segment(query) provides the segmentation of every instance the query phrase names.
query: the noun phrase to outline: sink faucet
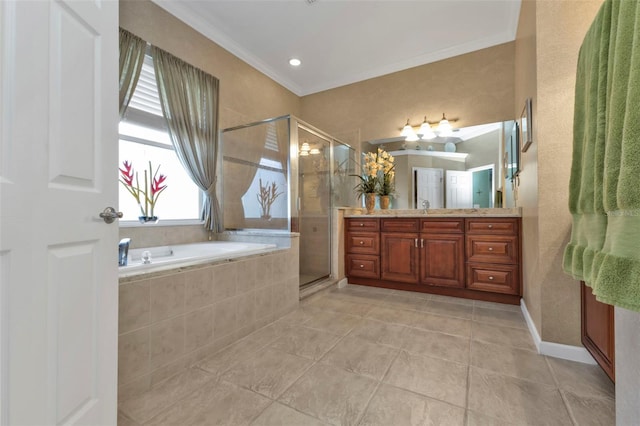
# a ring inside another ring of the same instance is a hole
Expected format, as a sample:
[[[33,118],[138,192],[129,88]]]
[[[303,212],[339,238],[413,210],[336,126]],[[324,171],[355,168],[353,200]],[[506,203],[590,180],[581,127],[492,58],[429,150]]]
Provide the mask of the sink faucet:
[[[422,205],[424,209],[424,213],[427,214],[427,210],[430,206],[430,204],[428,200],[424,200],[422,203]]]
[[[118,265],[121,266],[127,266],[128,258],[128,253],[129,247],[131,240],[130,238],[124,238],[120,240],[119,245]]]

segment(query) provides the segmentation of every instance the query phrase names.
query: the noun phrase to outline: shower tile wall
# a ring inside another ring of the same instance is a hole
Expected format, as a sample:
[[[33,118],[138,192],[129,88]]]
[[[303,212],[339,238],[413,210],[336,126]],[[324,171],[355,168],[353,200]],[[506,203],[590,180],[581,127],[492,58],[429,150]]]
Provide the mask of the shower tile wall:
[[[120,283],[118,365],[119,397],[126,397],[148,389],[151,385],[170,376],[297,308],[299,291],[297,243],[291,248],[270,254],[199,267],[176,273],[171,273],[146,279],[122,279]]]

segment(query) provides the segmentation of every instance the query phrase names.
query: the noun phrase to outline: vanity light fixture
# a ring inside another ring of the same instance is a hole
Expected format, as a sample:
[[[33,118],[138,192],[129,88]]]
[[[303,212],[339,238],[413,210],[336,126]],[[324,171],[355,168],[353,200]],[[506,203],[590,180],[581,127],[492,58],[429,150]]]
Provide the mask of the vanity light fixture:
[[[317,155],[320,154],[320,150],[317,148],[312,148],[309,152],[309,154],[313,155]]]
[[[439,123],[437,127],[438,134],[442,137],[446,137],[451,136],[453,130],[451,125],[445,116],[445,114],[443,111],[443,116]]]
[[[299,156],[307,156],[309,155],[309,151],[300,151],[299,154]]]
[[[310,147],[308,143],[306,142],[304,142],[301,146],[300,151],[302,152],[306,152],[310,151]]]
[[[404,137],[406,141],[413,142],[419,140],[418,136],[409,122],[408,118],[406,124],[403,128],[400,135]]]
[[[448,137],[452,135],[453,129],[450,123],[458,120],[456,119],[447,120],[444,112],[442,119],[438,122],[429,122],[425,116],[423,122],[416,131],[410,123],[410,119],[407,119],[407,122],[401,131],[400,136],[404,137],[407,142],[414,142],[420,140],[424,140],[433,139],[438,136],[441,137]],[[431,125],[435,125],[436,124],[435,130]]]
[[[422,139],[432,139],[436,137],[436,135],[427,120],[425,115],[424,120],[416,134]]]

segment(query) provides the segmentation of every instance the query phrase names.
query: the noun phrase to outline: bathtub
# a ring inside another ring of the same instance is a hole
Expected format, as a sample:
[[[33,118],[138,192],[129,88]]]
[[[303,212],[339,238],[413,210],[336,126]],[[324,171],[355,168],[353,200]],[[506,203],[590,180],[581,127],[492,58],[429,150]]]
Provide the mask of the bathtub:
[[[123,278],[143,274],[167,270],[187,266],[237,258],[249,255],[264,253],[272,251],[278,247],[274,244],[268,244],[237,242],[214,241],[210,242],[165,246],[129,250],[128,265],[119,267],[119,277]],[[150,263],[143,263],[143,257],[150,257]]]

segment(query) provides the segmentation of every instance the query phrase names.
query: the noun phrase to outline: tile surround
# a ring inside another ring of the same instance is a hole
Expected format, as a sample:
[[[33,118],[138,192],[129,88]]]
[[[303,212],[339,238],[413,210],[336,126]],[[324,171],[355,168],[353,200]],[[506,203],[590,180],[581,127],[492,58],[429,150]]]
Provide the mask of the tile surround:
[[[136,278],[121,279],[119,289],[120,297],[119,320],[119,389],[125,394],[147,389],[155,383],[182,370],[292,311],[298,306],[298,273],[294,263],[297,259],[297,249],[294,243],[292,248],[238,260],[203,265]]]
[[[394,307],[399,313],[393,315],[381,305],[388,297],[398,302],[398,293],[391,290],[369,289],[350,285],[343,289],[331,288],[303,301],[297,310],[233,343],[195,362],[195,368],[176,370],[173,376],[153,383],[149,391],[126,394],[119,399],[119,425],[231,424],[238,425],[424,425],[612,425],[616,422],[612,383],[594,366],[549,358],[537,354],[526,329],[521,327],[512,309],[496,304],[459,304],[465,308],[435,313],[422,311],[420,303]],[[474,314],[470,319],[459,318],[460,312],[470,312]],[[355,307],[351,313],[343,312],[345,307]],[[448,307],[451,300],[437,300]]]

